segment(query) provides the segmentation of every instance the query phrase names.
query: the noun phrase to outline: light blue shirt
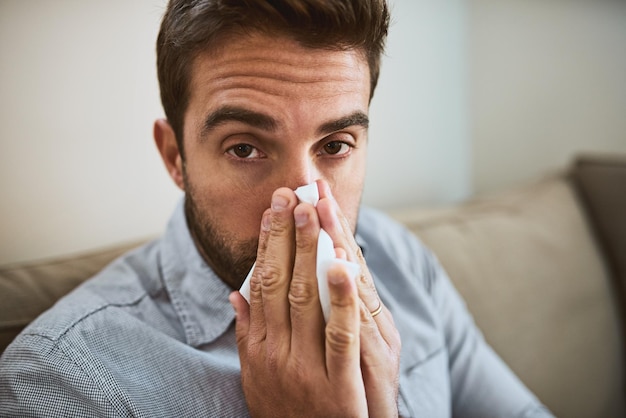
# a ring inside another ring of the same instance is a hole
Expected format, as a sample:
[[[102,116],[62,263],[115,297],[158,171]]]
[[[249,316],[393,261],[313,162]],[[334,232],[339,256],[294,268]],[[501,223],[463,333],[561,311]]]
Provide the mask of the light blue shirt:
[[[23,331],[0,358],[0,415],[60,417],[113,416],[174,417],[216,416],[235,417],[248,415],[240,381],[240,368],[234,330],[234,312],[227,299],[231,289],[218,278],[199,255],[188,230],[181,203],[174,214],[163,237],[122,257],[65,297]],[[432,254],[408,231],[376,211],[361,209],[356,239],[362,247],[381,298],[392,313],[402,341],[398,406],[400,415],[418,417],[543,417],[551,415],[510,371],[484,341],[456,291]]]

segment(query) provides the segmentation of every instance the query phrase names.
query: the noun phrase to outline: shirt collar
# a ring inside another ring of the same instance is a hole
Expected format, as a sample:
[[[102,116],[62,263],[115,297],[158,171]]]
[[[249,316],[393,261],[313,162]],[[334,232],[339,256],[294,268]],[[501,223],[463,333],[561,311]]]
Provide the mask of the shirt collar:
[[[174,309],[183,327],[188,344],[195,347],[212,342],[224,333],[229,327],[235,317],[234,311],[228,300],[228,296],[232,289],[222,281],[206,263],[198,251],[189,231],[185,214],[183,197],[177,206],[169,222],[161,243],[161,265],[164,284],[169,294]]]

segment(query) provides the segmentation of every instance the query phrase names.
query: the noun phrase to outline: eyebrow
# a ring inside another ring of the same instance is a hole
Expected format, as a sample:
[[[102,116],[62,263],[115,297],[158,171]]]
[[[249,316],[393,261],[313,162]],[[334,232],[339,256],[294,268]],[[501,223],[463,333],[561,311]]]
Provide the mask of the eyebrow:
[[[349,115],[336,120],[325,123],[318,128],[318,135],[326,135],[338,131],[345,129],[352,126],[360,126],[367,129],[369,125],[369,120],[368,116],[364,113],[360,111],[357,111]]]
[[[239,122],[267,131],[275,131],[279,123],[269,115],[239,107],[229,106],[223,106],[208,115],[203,124],[201,135],[203,139],[213,130],[222,125],[229,122]],[[345,129],[352,126],[360,126],[367,129],[369,125],[369,119],[367,115],[359,110],[349,115],[323,124],[317,130],[318,135],[325,135]]]
[[[267,131],[272,131],[276,129],[277,125],[276,120],[269,116],[262,113],[252,111],[244,108],[229,106],[223,106],[208,115],[204,122],[202,129],[202,137],[206,137],[206,135],[219,126],[229,122],[240,122]]]

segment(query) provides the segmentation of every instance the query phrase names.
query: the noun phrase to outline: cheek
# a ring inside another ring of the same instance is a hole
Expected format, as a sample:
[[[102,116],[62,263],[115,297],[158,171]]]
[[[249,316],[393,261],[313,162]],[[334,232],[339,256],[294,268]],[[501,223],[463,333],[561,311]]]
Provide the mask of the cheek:
[[[263,194],[251,192],[247,189],[236,193],[229,193],[228,198],[224,199],[219,202],[213,202],[213,207],[216,212],[217,218],[225,232],[243,240],[252,239],[256,239],[259,234],[261,219],[263,213],[269,206],[269,199],[260,198]]]
[[[358,211],[361,199],[364,180],[364,171],[362,172],[352,172],[350,175],[341,177],[332,183],[330,183],[331,190],[340,207],[343,214],[348,220],[354,232],[358,215]]]
[[[366,155],[365,148],[361,148],[351,163],[339,171],[334,173],[325,179],[330,186],[331,191],[343,214],[348,220],[354,232],[358,215],[365,178]]]
[[[263,191],[256,188],[252,189],[243,182],[235,182],[222,175],[198,175],[189,169],[188,176],[188,193],[192,194],[201,212],[202,220],[210,222],[221,235],[239,240],[257,239],[259,233],[261,218],[264,211],[269,207],[272,190]]]
[[[338,202],[344,215],[348,218],[352,227],[355,227],[359,209],[362,191],[362,187],[358,187],[354,186],[348,190],[339,199],[338,197]]]

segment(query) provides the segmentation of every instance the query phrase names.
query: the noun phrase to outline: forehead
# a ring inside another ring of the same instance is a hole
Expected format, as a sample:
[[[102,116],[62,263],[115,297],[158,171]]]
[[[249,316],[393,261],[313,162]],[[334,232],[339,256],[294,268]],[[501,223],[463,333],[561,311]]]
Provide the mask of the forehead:
[[[273,37],[261,34],[250,34],[242,36],[231,36],[223,40],[219,47],[204,51],[198,54],[193,61],[190,83],[190,104],[198,100],[205,102],[226,99],[225,94],[230,99],[239,94],[243,97],[261,94],[279,97],[310,100],[330,98],[346,94],[363,97],[369,100],[370,76],[365,53],[361,50],[342,50],[307,48],[286,37]]]

